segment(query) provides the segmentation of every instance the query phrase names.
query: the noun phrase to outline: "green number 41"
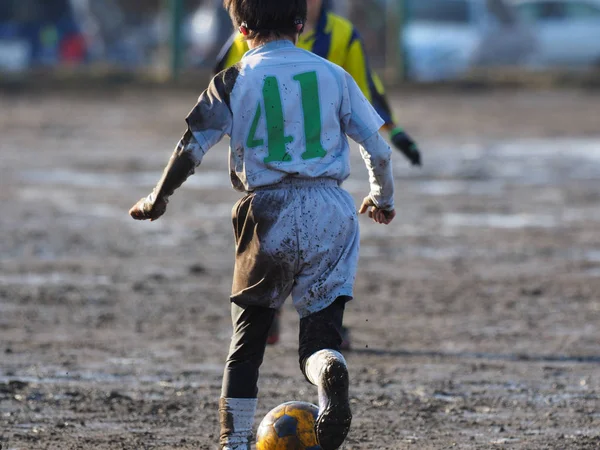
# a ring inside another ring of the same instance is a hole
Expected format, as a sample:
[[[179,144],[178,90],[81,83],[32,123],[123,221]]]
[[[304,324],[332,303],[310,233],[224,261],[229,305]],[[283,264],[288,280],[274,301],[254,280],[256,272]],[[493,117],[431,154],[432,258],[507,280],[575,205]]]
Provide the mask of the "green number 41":
[[[273,76],[265,77],[262,89],[267,129],[268,153],[264,160],[265,163],[274,162],[284,162],[291,161],[292,157],[286,150],[286,145],[293,141],[293,136],[285,136],[282,101],[277,78]],[[304,160],[324,157],[326,152],[321,143],[321,116],[318,85],[316,71],[299,74],[292,78],[300,84],[306,148],[300,157]],[[254,148],[264,146],[264,139],[256,139],[256,132],[262,113],[261,103],[259,101],[246,142],[246,148]]]

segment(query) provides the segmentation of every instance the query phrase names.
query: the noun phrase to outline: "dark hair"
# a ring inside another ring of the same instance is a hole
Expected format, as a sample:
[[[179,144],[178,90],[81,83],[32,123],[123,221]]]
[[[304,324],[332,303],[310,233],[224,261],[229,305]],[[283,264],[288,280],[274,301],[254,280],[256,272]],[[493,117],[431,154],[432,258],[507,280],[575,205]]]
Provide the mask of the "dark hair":
[[[244,25],[248,30],[247,39],[263,39],[275,36],[295,36],[298,31],[298,24],[304,24],[307,16],[307,4],[306,0],[223,0],[223,5],[228,12],[236,28]]]

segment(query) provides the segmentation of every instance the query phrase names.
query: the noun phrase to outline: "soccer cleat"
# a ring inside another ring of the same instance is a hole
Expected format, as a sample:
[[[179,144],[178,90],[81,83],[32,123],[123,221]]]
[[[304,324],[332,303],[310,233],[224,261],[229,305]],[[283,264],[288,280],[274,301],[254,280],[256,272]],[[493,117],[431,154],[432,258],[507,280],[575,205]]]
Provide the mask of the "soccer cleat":
[[[267,345],[274,345],[278,343],[280,339],[280,322],[281,312],[279,309],[275,314],[270,328],[268,332],[267,341]]]
[[[352,415],[349,400],[349,378],[347,368],[343,362],[336,359],[331,359],[328,365],[324,368],[318,385],[319,407],[319,413],[315,425],[315,433],[320,447],[324,450],[336,450],[342,445],[349,431],[352,419]]]

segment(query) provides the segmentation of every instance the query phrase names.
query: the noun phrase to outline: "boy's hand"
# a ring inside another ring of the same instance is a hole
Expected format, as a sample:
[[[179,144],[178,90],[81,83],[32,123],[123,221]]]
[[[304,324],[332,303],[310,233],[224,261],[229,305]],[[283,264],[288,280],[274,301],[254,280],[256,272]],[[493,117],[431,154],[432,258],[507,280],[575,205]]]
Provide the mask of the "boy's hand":
[[[412,165],[421,166],[421,157],[420,152],[416,144],[411,137],[406,134],[402,129],[397,127],[393,129],[390,133],[390,139],[396,148],[403,153],[406,158],[410,161]]]
[[[166,202],[158,199],[153,204],[149,201],[148,197],[144,197],[137,202],[129,211],[129,213],[133,219],[138,220],[148,220],[148,219],[152,221],[156,220],[163,215],[166,210]]]
[[[394,218],[396,214],[394,209],[388,210],[381,209],[377,207],[373,201],[370,196],[365,197],[359,210],[359,214],[363,214],[368,211],[368,216],[373,219],[376,223],[383,224],[387,224],[391,223]]]

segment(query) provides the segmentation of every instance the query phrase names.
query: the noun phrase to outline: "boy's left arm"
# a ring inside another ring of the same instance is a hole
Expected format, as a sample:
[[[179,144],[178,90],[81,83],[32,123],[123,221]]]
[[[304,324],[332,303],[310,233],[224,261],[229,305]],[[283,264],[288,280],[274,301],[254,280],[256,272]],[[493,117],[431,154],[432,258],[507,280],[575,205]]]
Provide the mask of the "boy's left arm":
[[[156,220],[165,213],[169,198],[173,194],[176,189],[180,187],[187,178],[194,173],[195,169],[200,163],[201,156],[199,160],[197,155],[202,154],[202,150],[189,128],[179,142],[176,148],[163,172],[163,175],[150,195],[141,199],[130,209],[129,213],[131,217],[137,220]]]
[[[389,135],[390,140],[397,149],[410,161],[412,165],[421,165],[421,157],[419,149],[417,145],[411,137],[400,127],[395,122],[392,110],[386,96],[383,84],[377,75],[370,68],[364,50],[364,45],[362,39],[355,29],[348,50],[347,59],[344,68],[354,79],[367,99],[369,100],[375,109],[385,122],[382,129],[386,131]]]
[[[209,86],[201,95],[196,105],[186,118],[188,128],[180,140],[165,169],[161,178],[150,195],[139,200],[129,211],[130,216],[137,220],[156,220],[164,214],[170,197],[185,181],[195,170],[208,150],[222,139],[225,134],[231,135],[232,119],[229,98],[237,77],[238,71],[236,65],[214,77]]]

